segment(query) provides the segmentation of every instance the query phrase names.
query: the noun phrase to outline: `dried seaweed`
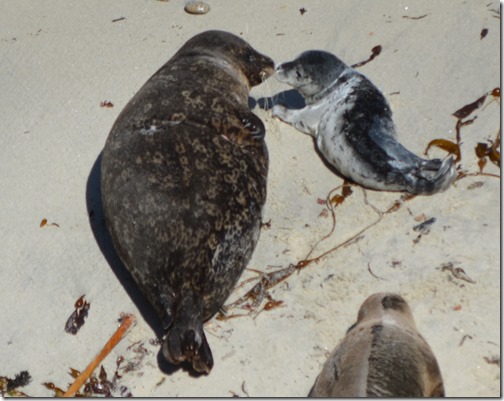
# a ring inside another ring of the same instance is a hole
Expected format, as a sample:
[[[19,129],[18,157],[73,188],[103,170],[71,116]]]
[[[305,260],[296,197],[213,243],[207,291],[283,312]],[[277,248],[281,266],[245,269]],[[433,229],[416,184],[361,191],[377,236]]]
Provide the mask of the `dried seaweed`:
[[[26,397],[27,395],[17,389],[24,386],[30,383],[32,379],[30,373],[27,371],[22,371],[19,373],[17,373],[13,379],[4,376],[0,376],[0,395],[3,397],[7,396],[11,396]]]
[[[75,309],[71,315],[66,322],[65,327],[65,332],[71,334],[76,335],[85,322],[85,318],[88,316],[88,312],[90,308],[90,303],[84,300],[85,295],[83,295],[74,303]]]
[[[110,380],[103,365],[100,366],[100,370],[97,377],[95,373],[91,375],[84,384],[82,392],[77,392],[73,395],[76,397],[105,397],[109,398],[114,397],[132,397],[131,391],[125,386],[118,383],[118,381],[122,376],[118,375],[119,366],[119,362],[112,378]],[[66,392],[51,382],[47,382],[42,384],[48,389],[54,392],[54,397],[65,397]],[[75,380],[82,374],[77,370],[70,367],[70,374]]]
[[[483,357],[483,358],[488,364],[492,364],[496,365],[500,368],[501,363],[501,359],[500,355],[493,355],[489,357]]]
[[[475,115],[472,119],[463,120],[482,107],[485,109],[491,102],[500,100],[500,88],[496,87],[483,95],[476,100],[464,106],[456,111],[452,114],[457,120],[455,128],[456,134],[455,142],[447,139],[435,139],[429,142],[425,150],[424,154],[428,156],[428,152],[431,147],[437,147],[455,156],[455,162],[459,163],[462,159],[461,146],[461,131],[462,127],[472,124],[479,117]],[[485,175],[500,178],[499,175],[484,173],[483,170],[487,162],[487,158],[500,168],[500,129],[494,142],[489,140],[489,144],[479,142],[474,150],[478,159],[479,172],[470,174],[460,171],[457,180],[472,175]],[[488,96],[494,98],[483,107]]]
[[[443,139],[435,139],[431,141],[430,141],[425,150],[424,154],[427,155],[430,148],[433,146],[440,148],[455,156],[455,162],[459,162],[461,160],[461,156],[460,145],[449,140]]]
[[[424,18],[430,14],[426,14],[416,17],[414,17],[403,15],[402,18],[407,19],[415,20],[419,20]]]
[[[447,271],[451,273],[453,277],[473,284],[476,283],[473,279],[468,276],[464,269],[457,267],[454,266],[454,263],[450,262],[448,262],[443,264],[439,267],[436,269],[440,269],[443,273],[443,271]]]
[[[463,107],[454,112],[452,115],[458,119],[462,119],[465,118],[471,114],[483,105],[488,95],[488,93],[486,93],[475,101],[466,105]]]
[[[500,128],[495,140],[488,140],[489,144],[479,142],[475,148],[475,152],[478,159],[478,164],[481,172],[482,172],[487,162],[487,158],[498,167],[500,168],[501,164],[500,163]]]
[[[382,46],[380,45],[376,45],[378,46],[373,47],[371,51],[372,53],[370,57],[366,60],[362,61],[352,65],[351,67],[353,68],[357,68],[362,66],[368,63],[374,59],[374,58],[380,54],[382,50]]]
[[[414,244],[416,244],[421,240],[422,236],[429,234],[432,225],[436,220],[435,216],[423,222],[413,227],[413,231],[418,232],[419,232],[419,234],[413,241]]]
[[[386,211],[382,212],[377,209],[368,203],[365,195],[365,202],[366,206],[371,206],[377,213],[380,216],[375,220],[353,235],[315,257],[310,257],[321,243],[332,235],[336,226],[335,208],[343,203],[344,200],[353,193],[349,184],[345,182],[344,184],[330,191],[326,198],[326,203],[332,215],[332,225],[328,234],[324,236],[315,243],[305,258],[296,263],[280,269],[267,273],[252,269],[248,269],[258,273],[259,277],[255,277],[247,279],[240,283],[236,288],[241,288],[246,284],[253,281],[257,281],[253,287],[237,300],[223,307],[223,311],[219,312],[215,319],[222,320],[226,320],[232,318],[248,316],[253,313],[255,318],[260,312],[270,310],[283,305],[283,301],[273,299],[269,292],[274,287],[288,278],[296,272],[299,272],[314,263],[317,263],[324,258],[341,248],[352,245],[364,238],[364,233],[371,228],[382,221],[385,217],[399,210],[403,204],[407,201],[415,198],[415,195],[405,194],[395,201]],[[248,311],[245,313],[238,313],[228,314],[232,309],[238,308]],[[257,308],[262,304],[265,299],[268,299],[263,308],[257,311]],[[341,194],[334,195],[334,191],[341,190]]]
[[[124,336],[129,328],[136,322],[136,318],[132,315],[122,315],[119,321],[122,323],[97,356],[91,362],[86,369],[82,372],[71,367],[69,373],[75,380],[66,391],[51,382],[46,382],[42,383],[46,388],[54,392],[55,397],[111,397],[132,397],[131,391],[125,385],[119,385],[118,381],[122,376],[118,374],[121,363],[125,360],[121,355],[116,362],[116,369],[111,380],[109,379],[104,367],[101,364],[98,376],[93,373],[103,360]],[[83,295],[75,305],[84,305]],[[81,393],[79,389],[84,386]]]
[[[53,223],[48,224],[48,220],[44,218],[45,219],[42,219],[39,225],[40,228],[42,228],[46,226],[54,226],[59,228],[60,227],[59,224],[53,222]]]
[[[420,224],[413,227],[413,230],[422,234],[428,234],[430,231],[430,226],[437,220],[435,219],[437,218],[433,217],[429,219]]]
[[[111,108],[115,105],[113,103],[107,100],[100,102],[100,107],[105,108]]]

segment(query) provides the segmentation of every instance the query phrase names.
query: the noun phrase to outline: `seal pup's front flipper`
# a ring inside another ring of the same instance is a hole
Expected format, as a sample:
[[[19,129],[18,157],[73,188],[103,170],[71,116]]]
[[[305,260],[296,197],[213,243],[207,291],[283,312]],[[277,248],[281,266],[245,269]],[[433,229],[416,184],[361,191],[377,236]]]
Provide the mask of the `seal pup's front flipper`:
[[[325,109],[319,105],[311,106],[307,106],[302,109],[288,109],[284,106],[279,104],[273,105],[272,113],[272,117],[276,118],[292,126],[298,130],[313,137],[316,137],[317,128],[321,117]]]

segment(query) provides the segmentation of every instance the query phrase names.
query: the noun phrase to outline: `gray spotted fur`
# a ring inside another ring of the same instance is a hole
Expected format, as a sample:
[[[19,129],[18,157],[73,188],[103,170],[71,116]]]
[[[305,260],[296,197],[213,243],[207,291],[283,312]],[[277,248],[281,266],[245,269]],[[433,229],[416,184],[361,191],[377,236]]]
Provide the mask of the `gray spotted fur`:
[[[398,142],[391,110],[383,94],[364,76],[331,54],[323,51],[306,51],[293,61],[280,64],[276,67],[277,79],[296,88],[305,97],[306,107],[300,110],[289,110],[280,104],[273,107],[273,116],[314,137],[318,148],[325,158],[344,176],[364,186],[372,189],[392,191],[407,191],[413,194],[422,194],[429,195],[446,190],[456,178],[456,173],[453,158],[426,160],[415,155]]]
[[[172,364],[189,361],[196,371],[209,373],[213,365],[213,358],[203,330],[203,323],[218,311],[232,290],[251,256],[259,237],[263,206],[265,202],[268,166],[268,153],[264,139],[265,131],[262,121],[248,109],[248,96],[250,88],[260,83],[273,72],[273,61],[257,52],[237,36],[222,31],[207,31],[192,38],[146,82],[125,107],[117,119],[105,144],[102,162],[102,199],[106,223],[117,252],[139,286],[157,312],[166,330],[162,345],[163,356]]]

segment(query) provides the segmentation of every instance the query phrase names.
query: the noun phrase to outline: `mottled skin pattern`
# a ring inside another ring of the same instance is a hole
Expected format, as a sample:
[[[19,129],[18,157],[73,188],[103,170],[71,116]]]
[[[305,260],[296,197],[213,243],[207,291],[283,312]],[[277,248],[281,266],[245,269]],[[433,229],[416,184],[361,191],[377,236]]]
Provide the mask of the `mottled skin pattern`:
[[[290,85],[297,89],[305,99],[307,106],[300,110],[289,110],[280,104],[273,107],[273,116],[314,137],[318,148],[327,161],[333,165],[342,175],[366,187],[379,190],[398,191],[407,191],[413,194],[429,195],[446,190],[456,178],[455,164],[451,156],[442,161],[438,159],[428,160],[420,158],[405,148],[398,142],[391,110],[383,94],[365,77],[330,53],[319,51],[307,51],[291,62],[282,63],[276,67],[277,79]]]
[[[409,306],[401,296],[391,293],[378,293],[371,296],[364,302],[359,311],[357,322],[349,328],[345,337],[330,355],[310,392],[310,397],[444,397],[444,388],[440,370],[432,350],[424,339],[417,331]]]
[[[208,373],[213,365],[213,358],[203,330],[203,323],[218,311],[232,290],[251,256],[259,237],[263,205],[265,205],[268,163],[264,124],[248,108],[248,91],[273,73],[273,60],[257,52],[241,39],[227,32],[209,31],[193,37],[162,67],[151,77],[125,107],[114,124],[105,145],[102,162],[102,198],[106,223],[119,256],[155,309],[163,323],[165,332],[162,345],[163,356],[172,364],[190,361],[195,371]]]

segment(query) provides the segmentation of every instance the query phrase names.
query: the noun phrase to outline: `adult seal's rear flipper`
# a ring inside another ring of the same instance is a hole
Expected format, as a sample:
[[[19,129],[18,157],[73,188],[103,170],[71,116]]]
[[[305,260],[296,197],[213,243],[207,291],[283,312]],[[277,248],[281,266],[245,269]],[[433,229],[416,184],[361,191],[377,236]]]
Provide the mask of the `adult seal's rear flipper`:
[[[165,359],[172,364],[177,365],[185,361],[191,363],[194,370],[201,373],[209,373],[213,366],[213,357],[208,343],[205,336],[202,325],[198,327],[181,329],[176,327],[167,332],[162,341],[162,353]]]

